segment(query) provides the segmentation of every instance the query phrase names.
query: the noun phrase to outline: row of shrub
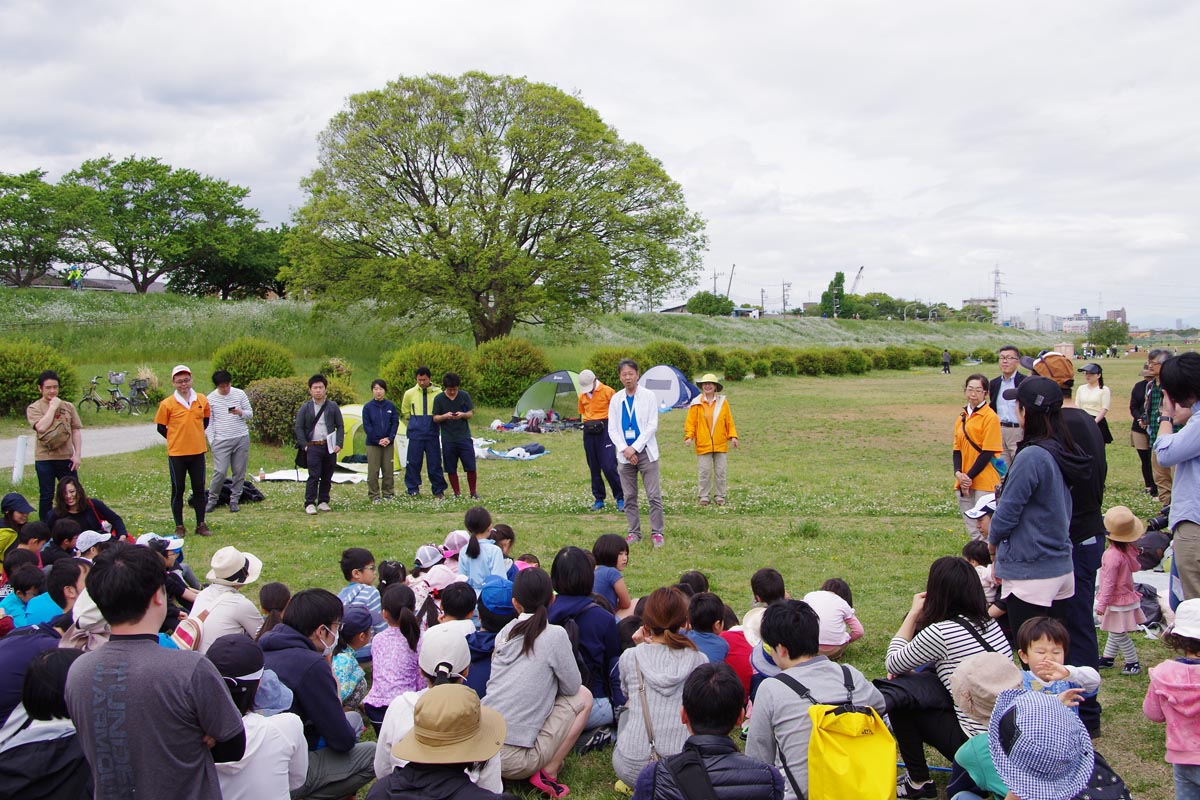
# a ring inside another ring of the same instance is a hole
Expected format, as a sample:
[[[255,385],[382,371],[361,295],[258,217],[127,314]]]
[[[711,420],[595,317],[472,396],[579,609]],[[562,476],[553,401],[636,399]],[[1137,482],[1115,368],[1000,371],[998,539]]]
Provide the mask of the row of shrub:
[[[862,374],[870,370],[902,370],[917,366],[940,367],[943,351],[930,346],[920,347],[889,346],[881,348],[851,348],[847,347],[801,348],[770,346],[754,350],[710,347],[694,350],[673,341],[656,341],[639,348],[605,346],[593,351],[586,365],[602,381],[611,386],[619,385],[617,366],[621,359],[633,358],[643,370],[657,364],[667,364],[675,367],[694,380],[707,371],[723,376],[725,381],[739,381],[750,375],[760,378],[771,376],[806,376]],[[950,349],[951,363],[959,364],[968,359],[994,363],[999,359],[993,350],[978,349],[971,352]]]

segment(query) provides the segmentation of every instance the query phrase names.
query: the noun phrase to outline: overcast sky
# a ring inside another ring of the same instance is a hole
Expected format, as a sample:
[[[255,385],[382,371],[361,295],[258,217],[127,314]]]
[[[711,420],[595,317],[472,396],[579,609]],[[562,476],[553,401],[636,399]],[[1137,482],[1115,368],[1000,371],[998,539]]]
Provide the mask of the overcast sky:
[[[315,167],[316,136],[351,94],[380,87],[398,75],[482,71],[519,75],[577,93],[626,139],[642,143],[683,187],[690,206],[707,220],[710,245],[701,286],[724,292],[735,263],[731,298],[780,308],[783,282],[790,282],[789,307],[817,298],[837,269],[852,277],[865,266],[859,289],[953,304],[992,292],[992,270],[1002,271],[1005,313],[1068,313],[1126,307],[1133,325],[1200,325],[1200,229],[1200,4],[1183,2],[937,3],[523,2],[32,2],[0,0],[0,172],[45,168],[53,178],[96,155],[153,156],[249,187],[253,204],[271,224],[286,221],[304,198],[298,182]]]

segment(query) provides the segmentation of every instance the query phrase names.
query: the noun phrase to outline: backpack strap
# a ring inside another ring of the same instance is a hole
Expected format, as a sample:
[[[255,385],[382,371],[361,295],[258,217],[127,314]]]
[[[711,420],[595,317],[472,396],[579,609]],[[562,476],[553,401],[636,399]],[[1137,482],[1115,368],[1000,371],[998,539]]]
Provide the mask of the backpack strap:
[[[719,800],[700,754],[694,750],[686,748],[679,754],[666,759],[662,762],[671,774],[684,800]]]
[[[839,665],[842,671],[844,684],[847,692],[847,698],[846,702],[847,706],[854,707],[853,695],[854,685],[852,674],[847,665]]]
[[[817,705],[817,701],[813,697],[808,688],[791,676],[782,671],[774,677],[813,705]],[[784,772],[794,792],[799,800],[805,800],[806,796],[800,788],[796,779],[791,770],[780,744],[777,739],[777,753]],[[843,665],[843,670],[847,669]]]
[[[971,634],[980,645],[988,652],[997,652],[978,631],[975,626],[960,616],[955,616],[950,621],[955,622]]]

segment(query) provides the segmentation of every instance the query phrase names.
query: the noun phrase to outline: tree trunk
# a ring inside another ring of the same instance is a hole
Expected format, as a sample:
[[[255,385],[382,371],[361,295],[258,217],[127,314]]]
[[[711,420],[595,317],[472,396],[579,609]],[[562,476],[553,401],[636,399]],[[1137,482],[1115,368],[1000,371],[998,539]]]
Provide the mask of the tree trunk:
[[[497,338],[510,335],[516,321],[515,317],[507,315],[493,318],[489,318],[479,314],[471,313],[470,318],[474,339],[477,346],[482,343]]]

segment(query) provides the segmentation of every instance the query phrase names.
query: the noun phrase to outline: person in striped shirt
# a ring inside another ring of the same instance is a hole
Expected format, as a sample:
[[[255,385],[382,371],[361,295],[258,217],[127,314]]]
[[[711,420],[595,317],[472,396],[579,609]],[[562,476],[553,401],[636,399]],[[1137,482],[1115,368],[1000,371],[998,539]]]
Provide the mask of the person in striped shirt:
[[[232,376],[227,370],[217,370],[211,375],[215,389],[207,395],[212,417],[206,432],[212,454],[213,463],[206,512],[211,513],[218,505],[227,472],[232,480],[230,492],[229,512],[237,513],[240,509],[240,500],[248,464],[250,441],[248,422],[253,416],[252,407],[244,390],[232,387]]]

